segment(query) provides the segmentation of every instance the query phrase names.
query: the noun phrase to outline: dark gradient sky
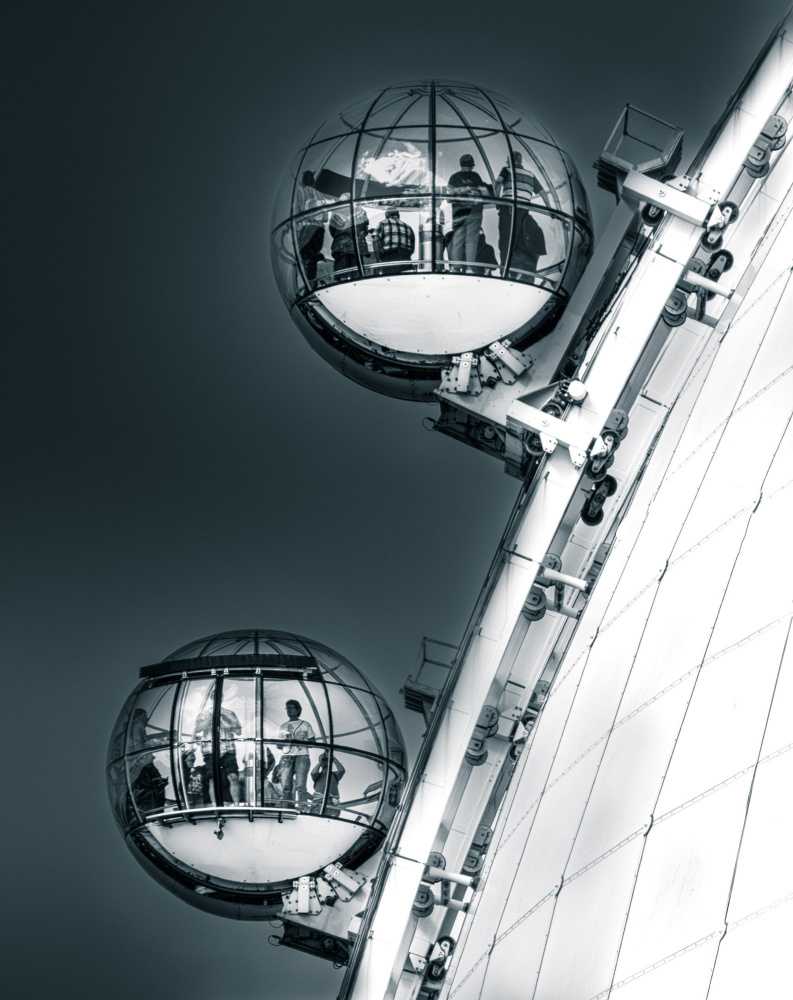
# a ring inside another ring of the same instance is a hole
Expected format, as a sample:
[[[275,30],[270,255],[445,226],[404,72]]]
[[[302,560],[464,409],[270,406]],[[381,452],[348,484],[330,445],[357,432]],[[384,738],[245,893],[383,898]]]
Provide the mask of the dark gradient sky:
[[[612,200],[596,189],[591,165],[627,100],[684,127],[691,157],[788,2],[760,0],[738,5],[626,2],[436,2],[356,3],[16,3],[5,19],[6,226],[3,393],[5,697],[3,979],[11,997],[200,1000],[329,1000],[339,979],[324,963],[268,947],[266,926],[222,921],[187,907],[150,881],[126,851],[106,804],[103,771],[108,731],[141,666],[206,633],[251,625],[297,631],[336,647],[366,671],[395,707],[423,635],[458,641],[518,487],[495,462],[420,426],[431,409],[374,395],[343,379],[313,355],[292,327],[272,280],[267,245],[272,198],[289,159],[305,136],[334,110],[364,92],[405,78],[452,77],[494,88],[538,114],[578,162],[602,231]],[[421,731],[415,716],[403,728],[414,745]]]

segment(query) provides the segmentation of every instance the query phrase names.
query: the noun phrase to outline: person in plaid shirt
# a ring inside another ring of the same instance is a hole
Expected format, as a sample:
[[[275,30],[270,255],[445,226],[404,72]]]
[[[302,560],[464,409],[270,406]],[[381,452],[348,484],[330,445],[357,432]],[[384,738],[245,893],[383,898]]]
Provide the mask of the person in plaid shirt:
[[[401,221],[399,211],[395,209],[388,209],[384,220],[380,223],[377,229],[377,236],[381,262],[408,261],[411,257],[415,248],[415,235],[413,229],[406,223]],[[400,267],[388,267],[386,273],[398,270],[405,270],[407,265]]]

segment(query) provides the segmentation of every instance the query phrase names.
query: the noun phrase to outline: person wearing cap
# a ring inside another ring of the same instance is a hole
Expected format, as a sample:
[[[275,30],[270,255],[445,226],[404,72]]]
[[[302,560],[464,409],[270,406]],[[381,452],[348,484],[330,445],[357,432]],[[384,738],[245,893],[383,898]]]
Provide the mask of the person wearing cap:
[[[536,194],[542,193],[542,188],[534,174],[523,166],[521,151],[512,151],[508,163],[502,169],[496,182],[496,197],[511,200],[517,198],[511,268],[532,272],[536,271],[539,257],[547,252],[543,230],[527,209],[520,207],[521,201],[528,201]],[[502,266],[506,269],[512,226],[512,205],[499,205],[497,210],[499,218],[499,252]]]
[[[415,248],[415,234],[412,228],[400,219],[400,212],[393,208],[386,211],[385,218],[379,225],[376,232],[378,243],[380,261],[384,263],[407,261],[411,258]],[[406,269],[408,265],[390,266],[384,272],[388,273]]]
[[[450,260],[457,262],[476,262],[479,234],[482,225],[483,209],[481,198],[486,195],[492,196],[493,190],[474,169],[475,162],[472,154],[464,154],[459,158],[460,170],[455,172],[446,184],[458,194],[467,196],[465,201],[451,201],[452,211],[452,238],[450,248]]]

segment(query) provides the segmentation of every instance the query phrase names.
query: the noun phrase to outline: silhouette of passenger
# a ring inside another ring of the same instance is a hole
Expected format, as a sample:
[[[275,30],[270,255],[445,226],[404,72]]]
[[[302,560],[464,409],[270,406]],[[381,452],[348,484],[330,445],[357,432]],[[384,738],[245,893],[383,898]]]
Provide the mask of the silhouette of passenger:
[[[280,773],[276,764],[274,756],[268,745],[263,748],[262,773],[263,801],[265,805],[274,803],[282,799],[280,783],[277,788],[275,783],[280,781]]]
[[[379,225],[376,231],[380,254],[380,261],[386,263],[402,261],[409,261],[415,249],[415,233],[409,225],[401,220],[399,210],[389,208],[386,212],[385,218]],[[388,267],[386,273],[408,269],[409,265],[393,267]]]
[[[204,764],[196,766],[196,751],[192,748],[188,748],[182,751],[182,763],[187,804],[192,807],[199,807],[210,804],[210,800],[208,792],[207,772]]]
[[[356,247],[361,259],[369,255],[366,240],[369,229],[369,219],[362,207],[355,205],[353,211],[348,207],[339,208],[330,216],[329,231],[332,237],[331,252],[335,262],[334,267],[334,274],[357,267]]]
[[[236,751],[236,740],[241,734],[242,728],[236,713],[229,708],[221,707],[218,737],[221,804],[239,804],[241,800],[240,790],[239,769]],[[201,713],[196,721],[194,741],[198,742],[212,740],[213,707],[209,706]],[[206,749],[204,756],[207,775],[210,783],[214,774],[214,752]]]
[[[148,812],[163,808],[165,800],[165,787],[170,780],[162,776],[154,763],[154,754],[142,752],[150,744],[147,729],[149,721],[148,713],[143,708],[137,708],[133,713],[130,722],[127,746],[127,752],[132,755],[127,758],[127,764],[130,783],[136,805],[141,811]]]
[[[517,196],[517,206],[515,210],[515,228],[510,269],[536,272],[539,257],[546,253],[545,237],[541,227],[526,208],[520,207],[522,199],[527,200],[543,191],[534,174],[523,166],[522,155],[519,151],[512,151],[509,164],[502,168],[496,183],[496,195],[509,200]],[[506,269],[512,225],[513,206],[499,205],[499,252],[502,266]]]
[[[336,756],[333,760],[332,768],[328,768],[328,751],[324,750],[317,763],[310,773],[314,785],[311,812],[316,813],[321,812],[325,790],[327,785],[328,792],[325,815],[332,816],[338,816],[340,812],[339,805],[340,800],[339,787],[339,782],[345,773],[345,769]]]
[[[470,154],[464,154],[459,161],[461,169],[453,174],[448,181],[448,187],[455,189],[456,194],[465,195],[467,200],[452,200],[452,238],[450,250],[450,260],[457,262],[474,262],[476,258],[480,230],[482,226],[483,208],[481,198],[487,194],[492,195],[492,189],[474,169],[474,157]]]
[[[322,250],[325,238],[325,224],[327,220],[327,213],[320,212],[307,216],[302,215],[314,209],[318,209],[324,204],[323,200],[313,188],[314,176],[311,171],[306,171],[302,174],[301,183],[297,190],[294,211],[296,216],[298,249],[305,268],[306,276],[310,282],[317,278],[317,263],[325,259]]]
[[[307,803],[308,793],[306,788],[310,764],[309,752],[306,744],[315,742],[315,735],[313,729],[309,723],[301,719],[302,707],[297,700],[289,699],[285,705],[288,718],[280,727],[278,747],[282,754],[278,767],[284,801],[294,801],[299,808]]]
[[[494,249],[486,240],[484,232],[480,231],[477,249],[476,260],[478,264],[483,265],[479,270],[484,274],[490,273],[491,270],[498,265]]]

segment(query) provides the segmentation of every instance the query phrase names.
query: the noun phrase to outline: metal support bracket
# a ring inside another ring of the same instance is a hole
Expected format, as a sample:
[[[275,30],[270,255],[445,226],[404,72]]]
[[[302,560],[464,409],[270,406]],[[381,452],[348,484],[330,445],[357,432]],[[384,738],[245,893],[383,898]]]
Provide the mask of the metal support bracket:
[[[324,867],[325,877],[335,893],[341,900],[347,901],[355,895],[366,881],[366,876],[348,869],[336,864],[330,864]]]
[[[516,351],[512,350],[509,340],[492,342],[484,352],[487,359],[495,366],[502,381],[506,384],[513,384],[517,378],[527,370],[527,366]]]
[[[302,914],[315,915],[321,912],[322,906],[318,896],[315,879],[309,876],[303,876],[293,882],[293,890],[282,895],[283,903],[282,910],[284,914]]]
[[[507,413],[507,427],[517,434],[522,430],[528,430],[539,435],[544,451],[551,454],[560,442],[569,450],[571,459],[575,468],[581,468],[586,460],[587,452],[592,440],[588,432],[573,427],[563,420],[549,413],[545,412],[518,400],[512,403]]]
[[[451,368],[444,370],[441,389],[455,393],[478,395],[483,391],[478,370],[479,359],[471,352],[465,352],[461,354],[453,356],[453,364]]]
[[[694,225],[704,225],[707,218],[718,198],[714,193],[708,195],[708,200],[702,200],[659,180],[654,179],[637,171],[631,170],[624,179],[622,191],[623,196],[651,204]]]

